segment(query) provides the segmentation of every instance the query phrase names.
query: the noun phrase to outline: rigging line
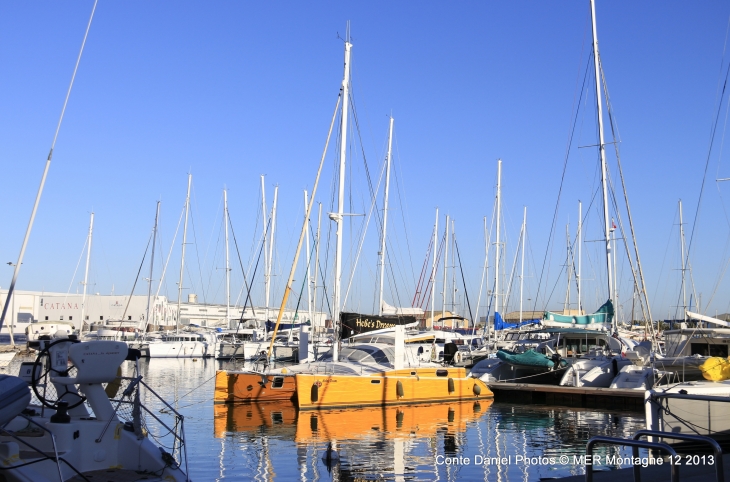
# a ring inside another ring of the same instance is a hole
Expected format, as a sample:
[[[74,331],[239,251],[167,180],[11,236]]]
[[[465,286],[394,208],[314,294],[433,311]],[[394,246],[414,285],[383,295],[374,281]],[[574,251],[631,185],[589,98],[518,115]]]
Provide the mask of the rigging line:
[[[727,69],[716,116],[715,117],[715,121],[712,127],[709,146],[701,186],[695,215],[685,258],[688,262],[691,250],[693,244],[695,231],[699,217],[699,212],[708,169],[713,145],[723,101],[727,87],[728,77],[730,74],[730,65],[729,63]]]
[[[421,284],[423,283],[425,274],[433,247],[433,238],[429,235],[429,243],[427,249],[427,251],[419,278],[411,305],[413,307],[417,306],[416,304],[418,301],[418,296],[421,292],[420,293]]]
[[[513,286],[514,278],[516,267],[517,259],[521,249],[521,244],[523,233],[523,229],[520,230],[520,235],[517,242],[517,249],[515,250],[515,254],[508,284],[507,283],[508,289],[507,287],[506,295],[505,306],[509,308],[511,299]]]
[[[402,168],[399,163],[396,163],[398,169],[400,169],[400,175],[396,175],[396,182],[399,199],[399,204],[401,208],[401,215],[405,229],[406,242],[411,270],[412,281],[415,278],[415,273],[413,263],[412,251],[410,245],[408,234],[409,230],[409,216],[407,208],[408,204],[406,199],[405,208],[400,195],[401,191],[399,180],[402,176]],[[397,132],[395,135],[397,157],[400,160],[399,150],[397,138]],[[403,189],[404,193],[402,197],[406,197],[405,189]]]
[[[190,217],[191,223],[193,230],[193,234],[195,249],[197,263],[198,267],[199,275],[199,280],[201,284],[200,290],[201,290],[203,298],[203,304],[207,304],[207,297],[205,288],[203,280],[202,270],[198,248],[197,236],[195,226],[194,210],[190,209]],[[190,276],[191,285],[193,285],[192,275]],[[193,185],[193,194],[195,194],[195,188]],[[194,195],[194,200],[197,201],[197,199]]]
[[[643,303],[640,301],[641,310],[645,318],[648,313],[649,322],[653,323],[650,305],[644,280],[643,271],[640,259],[638,245],[628,199],[628,195],[623,173],[618,143],[620,141],[620,133],[618,133],[618,128],[615,124],[613,109],[608,91],[607,82],[599,57],[599,62],[609,117],[609,122],[614,140],[618,142],[614,142],[614,146],[618,169],[626,207],[632,239],[632,244],[634,248],[639,277],[641,282],[639,286],[631,259],[629,254],[629,260],[637,291],[640,287],[643,294],[647,313],[644,313]],[[627,240],[623,239],[628,254],[629,250]],[[620,223],[622,224],[618,213],[618,209],[615,210]],[[624,232],[622,227],[622,233]]]
[[[133,295],[145,260],[150,244],[152,240],[152,234],[150,234],[146,248],[136,277],[129,297],[126,304],[125,309],[120,320],[120,324],[124,319],[128,310]],[[148,318],[145,321],[145,334],[147,328]]]
[[[73,286],[78,268],[82,259],[88,243],[88,234],[85,238],[84,244],[81,252],[71,281],[68,289],[66,295],[67,297],[70,293],[71,287]],[[66,299],[66,297],[64,297],[64,302]]]
[[[237,241],[229,213],[227,214],[228,221],[231,231],[235,247],[243,277],[245,289],[247,290],[247,294],[241,314],[241,319],[240,317],[239,324],[243,321],[243,315],[245,311],[246,305],[249,302],[251,307],[253,316],[256,317],[255,309],[251,300],[251,291],[252,285],[249,285],[246,275],[245,270],[243,266]]]
[[[549,249],[552,244],[553,233],[555,229],[561,196],[566,174],[569,156],[576,127],[578,118],[579,108],[575,110],[575,114],[573,124],[566,149],[563,168],[553,218],[549,235],[549,239],[538,284],[538,289],[532,311],[535,311],[538,301],[541,286]],[[582,99],[588,74],[590,70],[589,67],[592,55],[590,55],[584,76],[583,83],[578,101],[579,106]]]
[[[635,293],[642,293],[641,288],[643,285],[639,283],[639,279],[637,276],[637,272],[634,267],[630,252],[627,238],[624,234],[625,232],[622,219],[618,207],[618,203],[615,194],[615,188],[612,179],[610,175],[610,171],[607,165],[607,176],[610,194],[617,220],[619,224],[619,229],[622,233],[622,237],[632,275]],[[648,318],[644,303],[646,301],[648,308],[648,300],[642,300],[641,295],[639,298],[639,305],[641,309],[644,320],[651,319],[650,312]],[[616,272],[617,279],[621,279]],[[638,249],[635,253],[638,254]],[[614,252],[614,257],[617,255]],[[632,232],[632,239],[633,237],[633,230]]]
[[[181,212],[180,216],[173,239],[171,245],[171,249],[168,253],[168,255],[165,263],[163,269],[156,293],[155,298],[159,295],[160,290],[162,286],[163,280],[165,280],[165,275],[170,258],[173,251],[172,246],[174,246],[179,229],[181,223],[184,215],[184,207]],[[159,244],[161,250],[162,244],[162,240],[160,239]],[[158,233],[160,231],[158,228]]]
[[[342,306],[346,306],[353,280],[355,276],[356,267],[357,267],[367,231],[368,226],[373,212],[376,205],[376,197],[372,197],[371,205],[363,228],[361,232],[360,240],[359,244],[350,275],[350,277],[343,301]],[[378,192],[382,180],[386,165],[386,163],[383,163],[377,187]]]
[[[464,293],[466,300],[469,313],[472,324],[475,324],[471,308],[467,290],[465,282],[465,279],[463,271],[463,266],[460,258],[460,254],[457,241],[456,240],[456,236],[453,232],[454,241],[454,245],[456,249],[457,257],[459,261],[459,266],[462,278],[462,282],[464,289]]]

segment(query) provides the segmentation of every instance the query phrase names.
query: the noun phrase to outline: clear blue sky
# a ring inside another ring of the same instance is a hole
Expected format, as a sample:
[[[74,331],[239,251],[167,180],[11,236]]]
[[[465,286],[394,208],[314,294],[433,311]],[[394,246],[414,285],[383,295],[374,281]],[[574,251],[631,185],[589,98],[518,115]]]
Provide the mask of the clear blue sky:
[[[53,162],[17,289],[77,292],[84,268],[72,279],[85,240],[90,211],[97,213],[91,266],[93,292],[129,293],[152,227],[156,200],[162,200],[162,245],[167,256],[184,201],[187,172],[193,172],[196,242],[188,262],[199,272],[184,283],[205,287],[208,301],[222,301],[220,226],[221,191],[227,186],[232,220],[245,265],[249,265],[259,200],[259,175],[265,174],[270,205],[274,184],[280,185],[275,301],[288,272],[302,216],[302,190],[311,187],[341,80],[345,23],[350,19],[353,39],[353,87],[365,154],[376,178],[384,155],[389,112],[395,117],[399,186],[407,216],[394,206],[392,231],[401,244],[397,254],[405,274],[385,295],[388,302],[409,305],[429,240],[436,206],[454,217],[471,304],[474,311],[484,255],[483,216],[491,217],[497,158],[502,158],[507,265],[511,269],[524,204],[528,207],[529,245],[525,298],[534,298],[548,240],[565,154],[590,47],[589,1],[566,2],[118,2],[100,1],[54,155]],[[723,55],[730,5],[720,2],[601,1],[596,5],[601,56],[621,136],[621,153],[654,318],[665,318],[677,305],[679,255],[677,201],[683,198],[688,239],[694,217],[724,70]],[[32,3],[15,1],[0,3],[0,146],[2,226],[0,262],[15,262],[92,4],[88,1]],[[597,187],[595,149],[577,147],[596,144],[592,88],[587,88],[573,140],[549,266],[540,294],[551,293],[549,308],[562,308],[566,284],[557,277],[565,260],[565,224],[575,236],[578,199],[587,207]],[[727,256],[729,185],[716,185],[715,177],[730,177],[730,162],[719,152],[726,131],[723,105],[691,258],[695,287],[707,304]],[[372,224],[361,262],[351,308],[371,310],[378,239]],[[584,244],[585,308],[591,311],[606,298],[598,243]],[[367,210],[361,156],[356,156],[352,174],[354,209]],[[178,234],[162,293],[176,299],[180,238]],[[720,284],[707,313],[728,311],[730,279]],[[330,211],[333,156],[331,152],[318,197]],[[598,213],[593,207],[586,228],[587,241],[600,237]],[[621,299],[631,295],[627,264],[619,260]],[[0,287],[9,286],[11,268],[0,270]],[[348,250],[360,224],[346,229]],[[240,275],[234,270],[234,294],[240,290]],[[257,278],[256,303],[262,301]],[[618,300],[630,311],[631,300]]]

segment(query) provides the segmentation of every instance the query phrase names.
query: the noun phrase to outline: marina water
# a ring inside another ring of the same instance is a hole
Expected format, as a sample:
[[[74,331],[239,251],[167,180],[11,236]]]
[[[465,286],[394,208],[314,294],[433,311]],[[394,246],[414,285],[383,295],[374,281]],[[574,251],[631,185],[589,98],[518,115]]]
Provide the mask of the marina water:
[[[639,412],[615,412],[534,405],[519,405],[487,401],[405,406],[298,412],[292,404],[213,404],[214,371],[231,367],[230,363],[206,359],[143,359],[140,366],[145,382],[185,416],[184,426],[192,481],[196,482],[216,480],[323,480],[347,481],[372,480],[442,480],[537,481],[584,473],[583,466],[574,462],[585,453],[585,442],[595,434],[626,438],[644,426],[644,414]],[[630,456],[630,450],[600,445],[597,454],[621,458]],[[2,372],[15,375],[21,363],[35,358],[17,358]],[[172,444],[164,434],[151,429],[149,434],[164,446]],[[131,375],[131,362],[125,362],[123,375]],[[613,470],[620,464],[599,468]],[[150,404],[160,411],[165,407]]]

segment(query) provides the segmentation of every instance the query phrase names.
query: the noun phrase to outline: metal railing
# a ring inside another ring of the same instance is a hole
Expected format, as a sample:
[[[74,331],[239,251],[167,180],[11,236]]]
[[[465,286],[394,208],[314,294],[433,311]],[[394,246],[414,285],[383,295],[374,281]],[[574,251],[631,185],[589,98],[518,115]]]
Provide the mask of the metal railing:
[[[722,450],[718,442],[710,437],[688,434],[661,432],[662,431],[640,430],[633,435],[633,440],[638,440],[643,436],[663,438],[690,441],[702,443],[710,446],[714,453],[714,462],[716,473],[716,482],[724,482],[724,478],[723,455]],[[638,453],[638,448],[636,450]]]
[[[643,448],[659,450],[666,452],[670,455],[671,477],[671,482],[679,482],[679,466],[675,464],[677,457],[676,451],[666,443],[624,439],[604,436],[594,436],[587,442],[586,451],[586,456],[592,460],[593,456],[593,446],[599,443],[626,446],[632,447],[633,456],[637,459],[639,454],[638,449]],[[586,482],[593,482],[593,465],[586,462],[586,467],[585,478]],[[634,482],[640,482],[640,466],[635,464],[633,465]]]

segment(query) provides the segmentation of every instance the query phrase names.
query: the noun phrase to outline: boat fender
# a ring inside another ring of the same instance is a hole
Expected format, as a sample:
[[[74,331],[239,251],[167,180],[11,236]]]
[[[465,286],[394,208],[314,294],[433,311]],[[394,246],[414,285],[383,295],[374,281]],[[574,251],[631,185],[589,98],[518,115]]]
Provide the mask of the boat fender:
[[[449,378],[448,381],[448,389],[449,393],[453,393],[455,390],[455,386],[453,378]]]
[[[311,391],[310,398],[313,403],[318,401],[318,392],[319,386],[315,383],[311,386]]]
[[[462,353],[459,351],[457,351],[454,355],[453,362],[454,360],[454,364],[461,363],[463,359],[462,357]]]
[[[473,392],[475,396],[479,396],[481,393],[481,388],[479,385],[475,384],[473,386]]]
[[[404,389],[403,385],[401,381],[398,381],[396,385],[396,392],[397,396],[401,398],[404,397]]]

